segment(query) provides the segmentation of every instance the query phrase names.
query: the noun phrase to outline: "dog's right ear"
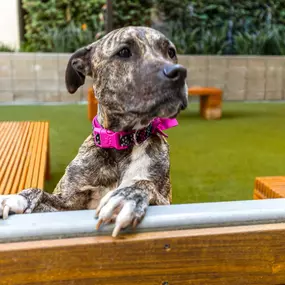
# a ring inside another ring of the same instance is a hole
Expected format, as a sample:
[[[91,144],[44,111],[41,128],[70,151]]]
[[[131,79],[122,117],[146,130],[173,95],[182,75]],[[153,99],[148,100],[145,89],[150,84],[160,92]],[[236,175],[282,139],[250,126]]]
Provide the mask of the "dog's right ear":
[[[84,84],[85,80],[85,76],[90,75],[91,73],[91,54],[93,49],[93,45],[89,45],[78,50],[72,55],[68,62],[65,74],[65,81],[68,92],[72,94],[76,92],[79,87]]]

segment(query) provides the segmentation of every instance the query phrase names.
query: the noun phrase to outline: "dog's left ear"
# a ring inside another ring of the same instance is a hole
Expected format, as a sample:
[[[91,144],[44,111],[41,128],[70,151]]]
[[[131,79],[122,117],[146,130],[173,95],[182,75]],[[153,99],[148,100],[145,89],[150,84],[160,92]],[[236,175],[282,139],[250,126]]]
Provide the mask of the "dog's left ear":
[[[76,92],[79,87],[84,84],[85,80],[85,76],[90,75],[91,75],[91,56],[93,49],[94,45],[89,45],[78,50],[72,55],[68,62],[65,74],[65,81],[68,92],[72,94]]]

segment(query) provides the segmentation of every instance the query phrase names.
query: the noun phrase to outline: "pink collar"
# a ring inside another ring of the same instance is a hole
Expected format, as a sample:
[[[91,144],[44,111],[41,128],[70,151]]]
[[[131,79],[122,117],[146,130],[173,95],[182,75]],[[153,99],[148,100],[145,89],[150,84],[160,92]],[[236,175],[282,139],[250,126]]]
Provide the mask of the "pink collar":
[[[94,139],[96,145],[102,148],[114,148],[120,150],[126,149],[131,146],[140,144],[150,137],[153,134],[159,133],[166,137],[168,136],[162,131],[174,127],[178,125],[178,123],[176,119],[161,118],[157,118],[152,121],[148,126],[142,129],[129,132],[114,132],[103,128],[99,123],[96,115],[92,122]]]

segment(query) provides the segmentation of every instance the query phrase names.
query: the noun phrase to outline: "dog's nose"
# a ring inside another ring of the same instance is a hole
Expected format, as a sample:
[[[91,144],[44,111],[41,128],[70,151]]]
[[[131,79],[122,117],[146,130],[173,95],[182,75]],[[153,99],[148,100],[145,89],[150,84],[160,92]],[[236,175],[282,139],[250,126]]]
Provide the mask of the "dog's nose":
[[[187,74],[187,70],[182,65],[176,64],[168,64],[164,66],[163,72],[166,77],[173,80],[177,80],[181,79],[183,80],[186,78]]]

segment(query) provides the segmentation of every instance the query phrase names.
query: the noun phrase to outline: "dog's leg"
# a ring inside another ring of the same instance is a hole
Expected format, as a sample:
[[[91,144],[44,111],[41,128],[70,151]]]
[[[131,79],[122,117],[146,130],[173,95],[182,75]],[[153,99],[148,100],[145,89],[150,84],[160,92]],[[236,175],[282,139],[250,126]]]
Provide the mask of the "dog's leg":
[[[67,168],[65,173],[59,182],[53,194],[47,193],[42,190],[33,188],[23,190],[18,195],[0,195],[0,216],[7,218],[9,211],[17,213],[46,212],[87,209],[90,201],[91,194],[94,192],[102,193],[101,188],[108,188],[108,181],[111,185],[116,179],[116,174],[110,165],[106,164],[99,149],[94,146],[94,141],[92,136],[89,136],[81,146],[77,155]]]
[[[0,216],[3,216],[3,220],[7,218],[9,214],[9,212],[13,212],[17,214],[25,213],[38,212],[50,212],[68,210],[77,210],[86,208],[87,200],[89,196],[86,192],[80,192],[73,195],[51,194],[44,191],[40,189],[30,188],[22,191],[16,195],[10,195],[0,196]]]
[[[169,198],[170,194],[169,169],[168,150],[167,144],[158,138],[145,143],[144,146],[138,146],[134,147],[131,157],[131,162],[126,165],[127,169],[124,173],[120,184],[118,188],[106,194],[102,199],[97,209],[96,214],[99,219],[97,226],[98,229],[102,223],[108,223],[115,221],[116,225],[112,236],[116,236],[121,229],[131,225],[136,226],[142,219],[146,212],[148,205],[165,205],[170,204]]]
[[[112,235],[115,237],[117,236],[120,230],[130,225],[134,227],[142,220],[146,212],[148,205],[155,201],[161,205],[166,205],[170,203],[167,199],[157,192],[155,185],[150,181],[145,181],[141,180],[128,187],[115,190],[110,192],[102,199],[98,208],[96,214],[99,219],[97,226],[97,230],[102,223],[107,223],[116,220],[116,225]]]

